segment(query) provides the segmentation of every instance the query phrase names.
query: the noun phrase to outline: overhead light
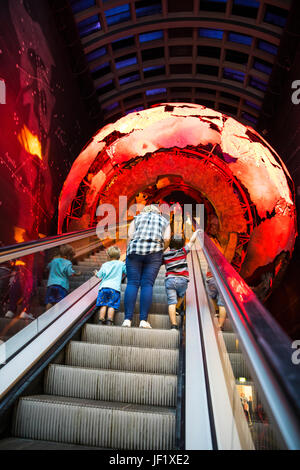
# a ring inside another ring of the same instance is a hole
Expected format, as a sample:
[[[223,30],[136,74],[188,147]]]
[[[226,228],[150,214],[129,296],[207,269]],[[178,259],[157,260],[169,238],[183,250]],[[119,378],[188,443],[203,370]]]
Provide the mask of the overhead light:
[[[243,383],[247,381],[248,380],[244,377],[239,377],[238,381],[239,379],[239,382]]]

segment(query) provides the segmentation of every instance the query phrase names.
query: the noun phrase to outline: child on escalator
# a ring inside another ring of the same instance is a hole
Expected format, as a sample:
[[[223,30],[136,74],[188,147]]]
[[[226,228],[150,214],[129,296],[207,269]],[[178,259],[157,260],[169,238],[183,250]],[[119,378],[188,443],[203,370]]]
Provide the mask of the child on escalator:
[[[72,260],[74,256],[74,250],[70,245],[66,244],[61,246],[58,253],[54,256],[52,260],[47,267],[49,271],[49,275],[47,285],[46,299],[45,300],[47,310],[55,304],[59,302],[68,295],[69,287],[69,276],[80,276],[81,272],[77,271],[77,272],[73,269]]]
[[[99,309],[99,317],[98,324],[103,325],[114,325],[114,319],[115,311],[119,309],[121,296],[121,286],[122,280],[126,275],[126,264],[120,260],[120,249],[116,246],[112,246],[107,249],[107,253],[110,259],[102,265],[99,271],[95,270],[94,274],[101,279],[96,305]],[[107,313],[107,319],[105,318]]]
[[[180,309],[188,286],[189,278],[189,274],[187,262],[187,256],[193,245],[200,230],[196,230],[191,237],[189,243],[185,244],[185,238],[173,236],[170,241],[169,249],[164,252],[163,257],[163,262],[165,266],[166,272],[165,285],[168,302],[168,311],[171,324],[171,329],[178,329],[176,318],[176,310]]]

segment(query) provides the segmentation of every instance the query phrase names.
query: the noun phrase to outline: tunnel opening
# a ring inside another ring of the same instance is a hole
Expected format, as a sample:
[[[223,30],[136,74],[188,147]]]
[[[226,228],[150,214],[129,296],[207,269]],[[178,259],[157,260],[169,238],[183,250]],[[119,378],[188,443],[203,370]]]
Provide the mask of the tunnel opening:
[[[182,210],[183,219],[188,216],[195,218],[200,211],[204,218],[204,223],[202,220],[202,225],[206,231],[212,218],[219,218],[211,202],[198,190],[185,183],[181,177],[176,175],[162,175],[157,178],[155,185],[148,186],[130,200],[132,204],[136,203],[161,205],[166,204],[173,210],[176,204],[179,204]],[[199,205],[203,205],[203,211],[198,210]]]
[[[181,204],[204,203],[204,228],[208,226],[210,217],[217,217],[219,223],[218,240],[227,259],[246,281],[260,282],[262,274],[271,272],[272,283],[268,289],[268,295],[283,268],[276,268],[274,262],[282,252],[292,253],[296,235],[295,216],[295,207],[292,194],[288,184],[288,177],[276,152],[252,129],[219,112],[201,106],[182,103],[173,103],[169,106],[163,103],[153,108],[130,114],[99,130],[77,158],[64,185],[59,204],[59,233],[64,226],[68,232],[97,225],[97,210],[100,205],[109,204],[115,208],[118,221],[120,196],[127,197],[128,205],[139,203],[177,202]]]

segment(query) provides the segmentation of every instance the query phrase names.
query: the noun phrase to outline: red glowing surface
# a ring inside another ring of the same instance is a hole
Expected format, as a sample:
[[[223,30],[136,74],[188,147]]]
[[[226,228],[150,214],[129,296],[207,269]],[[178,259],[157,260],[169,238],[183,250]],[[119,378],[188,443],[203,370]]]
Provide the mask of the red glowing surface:
[[[244,281],[240,281],[237,279],[233,277],[228,277],[228,279],[227,280],[233,291],[241,302],[243,304],[248,301],[252,298],[253,298],[253,293],[252,291]]]
[[[212,205],[220,223],[219,237],[224,249],[229,248],[232,252],[232,261],[245,279],[255,279],[257,270],[271,264],[283,252],[289,257],[293,249],[296,235],[295,222],[295,208],[290,188],[292,184],[287,171],[276,152],[252,129],[218,112],[199,105],[179,103],[168,103],[140,112],[132,113],[103,128],[94,136],[75,161],[63,187],[59,205],[59,232],[65,226],[69,230],[85,228],[96,223],[95,213],[99,203],[112,203],[117,208],[119,195],[126,195],[130,202],[144,201],[149,189],[154,187],[156,195],[166,194],[171,181],[180,180],[175,185],[177,189],[186,188],[187,193],[198,192]],[[74,200],[80,208],[79,215],[74,209]]]

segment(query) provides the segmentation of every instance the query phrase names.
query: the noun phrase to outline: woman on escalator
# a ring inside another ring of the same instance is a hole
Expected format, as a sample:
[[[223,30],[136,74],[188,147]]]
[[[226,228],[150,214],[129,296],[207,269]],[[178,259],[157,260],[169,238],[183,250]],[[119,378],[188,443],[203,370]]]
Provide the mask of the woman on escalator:
[[[126,265],[127,277],[127,286],[124,299],[125,309],[125,318],[122,326],[127,327],[131,327],[132,319],[138,291],[141,286],[140,303],[140,322],[139,326],[142,328],[152,328],[147,319],[152,301],[153,287],[156,278],[162,263],[163,252],[167,245],[171,235],[170,226],[168,220],[162,216],[158,208],[154,205],[144,206],[143,211],[133,219],[130,225],[128,235],[130,240],[127,249]]]

